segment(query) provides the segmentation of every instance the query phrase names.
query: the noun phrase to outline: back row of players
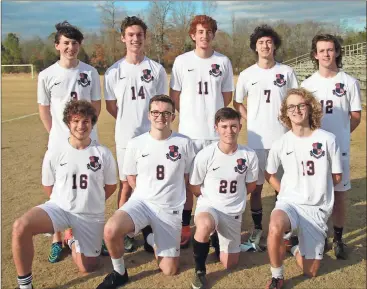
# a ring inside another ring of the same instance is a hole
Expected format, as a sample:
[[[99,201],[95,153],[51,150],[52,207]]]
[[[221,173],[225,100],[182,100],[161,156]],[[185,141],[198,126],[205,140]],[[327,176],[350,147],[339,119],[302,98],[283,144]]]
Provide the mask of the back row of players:
[[[143,231],[146,251],[155,251],[164,274],[177,273],[180,247],[186,247],[191,237],[190,224],[193,195],[200,196],[195,214],[196,232],[193,241],[194,257],[196,265],[192,288],[206,288],[205,263],[209,248],[209,234],[218,231],[211,236],[224,267],[230,267],[238,263],[242,214],[245,207],[246,192],[251,194],[251,211],[255,227],[248,241],[258,245],[262,234],[262,215],[261,192],[265,177],[280,195],[270,223],[268,241],[272,278],[266,288],[281,288],[283,284],[282,256],[280,241],[284,233],[298,229],[300,244],[291,249],[303,265],[305,273],[315,276],[323,252],[323,242],[327,230],[326,221],[333,210],[334,248],[337,258],[345,258],[342,234],[345,216],[345,191],[350,190],[349,169],[350,133],[359,125],[361,114],[359,82],[341,70],[341,46],[333,35],[316,35],[312,41],[311,56],[319,70],[300,85],[308,90],[291,90],[298,87],[296,76],[291,68],[275,61],[274,56],[281,43],[279,35],[268,25],[257,27],[250,38],[250,47],[258,56],[257,63],[243,71],[238,78],[233,105],[240,114],[231,109],[223,108],[230,104],[234,88],[232,67],[228,58],[212,49],[212,44],[217,28],[215,20],[205,15],[197,15],[191,22],[189,34],[195,44],[195,50],[176,57],[172,71],[169,98],[155,95],[168,95],[167,75],[163,67],[145,56],[144,49],[147,25],[137,17],[126,17],[121,24],[121,39],[126,45],[126,56],[109,68],[105,75],[104,88],[107,111],[116,119],[115,133],[116,151],[120,182],[117,211],[105,226],[105,238],[115,271],[105,278],[98,288],[115,288],[127,282],[128,278],[123,259],[123,252],[133,250],[133,239],[125,237],[125,247],[121,239],[129,233]],[[32,288],[31,262],[33,257],[29,236],[46,232],[57,232],[69,227],[73,228],[74,237],[69,230],[66,238],[80,271],[95,270],[96,258],[100,253],[104,220],[104,197],[108,198],[115,190],[115,166],[111,152],[97,143],[96,125],[89,136],[88,129],[93,127],[101,107],[99,76],[96,69],[76,59],[84,36],[78,29],[65,22],[56,26],[55,47],[60,53],[60,60],[39,74],[38,100],[41,119],[50,136],[43,167],[43,183],[51,200],[38,208],[33,209],[16,221],[14,227],[13,250],[20,288]],[[238,133],[241,127],[239,116],[247,120],[248,147],[237,146]],[[61,237],[56,233],[49,258],[51,262],[58,260],[62,247]],[[173,120],[175,110],[179,111],[179,134],[171,133],[170,124]],[[94,108],[84,102],[75,102],[65,107],[70,100],[87,100]],[[95,189],[86,199],[89,183]],[[307,234],[313,236],[315,244],[305,239]],[[336,136],[319,129],[322,114],[322,127]],[[247,95],[247,109],[242,103]],[[321,103],[321,111],[314,97]],[[196,153],[195,164],[190,167]],[[284,168],[281,186],[279,182]]]

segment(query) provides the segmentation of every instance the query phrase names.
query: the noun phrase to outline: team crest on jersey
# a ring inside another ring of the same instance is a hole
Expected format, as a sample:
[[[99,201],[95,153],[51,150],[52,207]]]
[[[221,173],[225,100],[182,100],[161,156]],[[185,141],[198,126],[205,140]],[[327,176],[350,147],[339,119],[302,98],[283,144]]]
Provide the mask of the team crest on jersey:
[[[278,85],[276,86],[281,87],[283,86],[287,83],[285,79],[284,80],[284,75],[282,74],[276,74],[276,80],[274,81],[274,85]]]
[[[234,169],[236,173],[237,172],[241,174],[243,174],[247,169],[246,163],[246,159],[240,159],[242,158],[238,159],[237,160],[237,165]]]
[[[325,155],[325,151],[322,148],[322,143],[317,142],[312,144],[313,148],[310,152],[310,155],[318,159]]]
[[[211,71],[210,69],[209,74],[215,77],[221,76],[222,74],[222,72],[220,70],[220,65],[216,64],[212,64],[211,67]]]
[[[167,159],[170,159],[172,161],[176,161],[180,159],[181,159],[181,155],[178,151],[178,146],[172,145],[170,146],[169,147],[169,153],[166,154]]]
[[[99,157],[95,156],[90,156],[89,158],[90,162],[91,163],[87,164],[87,168],[93,171],[94,172],[95,172],[100,169],[101,169],[101,164],[99,162]]]
[[[346,91],[344,87],[345,85],[342,83],[336,83],[335,85],[335,89],[333,90],[333,94],[337,96],[337,97],[341,97],[345,95],[346,93]]]
[[[143,76],[141,76],[141,80],[148,83],[154,80],[154,78],[151,74],[151,70],[148,69],[144,69],[143,72]]]
[[[83,86],[81,87],[85,87],[89,85],[90,85],[90,80],[88,79],[88,75],[85,73],[81,73],[79,74],[80,78],[78,81],[77,81],[79,85]]]

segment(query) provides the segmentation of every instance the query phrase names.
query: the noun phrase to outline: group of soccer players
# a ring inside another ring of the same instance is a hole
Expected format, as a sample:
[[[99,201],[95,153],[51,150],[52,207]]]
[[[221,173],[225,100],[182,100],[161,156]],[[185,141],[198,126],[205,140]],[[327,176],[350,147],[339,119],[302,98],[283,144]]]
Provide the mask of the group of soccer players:
[[[60,53],[60,60],[39,74],[38,83],[39,115],[50,137],[42,168],[42,182],[49,201],[28,211],[14,223],[12,245],[13,254],[20,289],[32,288],[33,235],[54,233],[49,259],[51,263],[59,261],[63,244],[61,232],[65,230],[64,245],[71,249],[74,261],[81,272],[90,272],[98,268],[98,256],[102,253],[111,255],[113,271],[104,278],[98,289],[119,288],[130,280],[124,262],[124,251],[131,252],[137,248],[133,236],[142,231],[144,238],[144,249],[155,254],[160,269],[166,276],[178,273],[180,249],[188,246],[191,238],[190,225],[194,194],[197,198],[194,220],[196,228],[192,241],[195,272],[190,288],[207,288],[206,261],[211,243],[225,269],[238,264],[241,248],[241,221],[249,193],[254,228],[247,242],[258,246],[263,233],[261,191],[266,179],[277,194],[276,208],[271,212],[267,244],[272,276],[265,288],[281,288],[284,283],[283,261],[287,245],[306,275],[316,276],[324,251],[329,216],[333,214],[334,235],[333,246],[337,258],[346,258],[342,234],[345,217],[345,192],[351,188],[349,168],[350,154],[350,133],[358,126],[361,116],[361,99],[358,81],[341,70],[341,48],[337,39],[330,34],[316,35],[312,41],[311,58],[319,69],[299,86],[293,68],[276,62],[274,57],[281,44],[280,36],[268,25],[258,26],[250,37],[250,47],[257,55],[257,62],[240,73],[235,91],[231,62],[227,57],[213,50],[213,41],[217,28],[216,20],[204,15],[197,15],[191,21],[189,34],[196,48],[177,57],[172,68],[169,97],[167,76],[164,67],[144,55],[147,25],[136,16],[124,18],[121,27],[121,40],[126,44],[126,55],[107,70],[104,79],[104,94],[107,111],[116,119],[115,134],[117,166],[110,150],[98,143],[96,123],[101,109],[100,81],[96,69],[78,60],[78,54],[83,38],[82,32],[67,22],[56,25],[55,47]],[[119,174],[118,209],[105,224],[105,202],[117,188],[117,168]],[[247,122],[248,146],[237,144],[243,119]],[[179,133],[173,132],[170,126],[179,111]],[[235,110],[228,107],[232,99]],[[247,105],[242,104],[247,96]]]

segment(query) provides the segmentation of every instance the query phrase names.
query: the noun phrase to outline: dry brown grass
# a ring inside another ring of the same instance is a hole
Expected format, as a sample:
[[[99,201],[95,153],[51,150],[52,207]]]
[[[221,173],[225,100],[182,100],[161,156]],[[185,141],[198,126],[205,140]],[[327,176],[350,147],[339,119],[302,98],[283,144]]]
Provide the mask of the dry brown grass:
[[[2,123],[2,288],[14,288],[16,284],[16,271],[12,260],[11,245],[11,231],[14,220],[32,207],[47,200],[41,188],[41,162],[46,149],[47,135],[38,116]],[[348,246],[349,259],[345,261],[336,260],[331,250],[325,255],[320,272],[320,276],[311,280],[303,277],[293,258],[288,256],[285,262],[286,269],[285,276],[287,280],[285,288],[366,288],[366,282],[366,115],[364,110],[362,123],[352,135],[351,164],[352,189],[348,194],[348,215],[345,233],[345,240]],[[50,264],[47,259],[51,239],[42,235],[35,237],[35,256],[33,266],[34,285],[38,288],[94,288],[112,268],[110,258],[103,256],[101,268],[95,273],[84,275],[78,273],[69,254],[58,264]],[[132,281],[125,288],[188,288],[193,274],[192,248],[181,251],[181,273],[174,277],[165,277],[158,271],[154,258],[140,248],[137,252],[126,254],[125,260]],[[269,264],[267,253],[242,253],[238,269],[231,271],[225,271],[220,264],[214,262],[213,254],[209,255],[207,270],[211,288],[263,288],[270,275]],[[15,76],[6,76],[2,81],[2,121],[37,112],[36,95],[36,79],[32,80],[28,75],[19,77]],[[103,104],[101,116],[98,125],[101,142],[115,152],[114,143],[114,120],[107,113]],[[263,195],[264,219],[264,228],[266,228],[269,220],[269,215],[274,203],[274,195],[266,185]],[[243,225],[243,239],[247,238],[248,230],[253,226],[248,208],[245,213]],[[116,210],[116,193],[107,203],[107,218]],[[240,143],[246,143],[245,129],[240,137]],[[138,237],[140,244],[143,238]],[[177,128],[176,122],[173,129]]]

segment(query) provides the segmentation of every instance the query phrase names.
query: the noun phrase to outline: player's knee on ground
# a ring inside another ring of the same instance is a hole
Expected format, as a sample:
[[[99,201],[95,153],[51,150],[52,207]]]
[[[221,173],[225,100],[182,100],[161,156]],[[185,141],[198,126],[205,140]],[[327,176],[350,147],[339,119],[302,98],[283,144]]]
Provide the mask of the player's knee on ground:
[[[96,270],[98,266],[98,262],[97,257],[90,257],[88,258],[83,255],[79,253],[77,253],[77,259],[76,264],[78,268],[80,273],[88,273],[92,272]]]
[[[302,261],[302,266],[303,274],[309,277],[316,277],[321,263],[321,260],[309,260],[302,258],[303,262]]]
[[[176,261],[176,258],[162,258],[159,262],[159,267],[164,275],[168,276],[172,276],[178,273],[178,261]],[[160,259],[159,257],[158,259]]]
[[[221,252],[220,255],[220,260],[223,265],[225,269],[231,269],[237,266],[239,261],[239,258],[240,254],[238,253],[232,254],[228,254]]]

